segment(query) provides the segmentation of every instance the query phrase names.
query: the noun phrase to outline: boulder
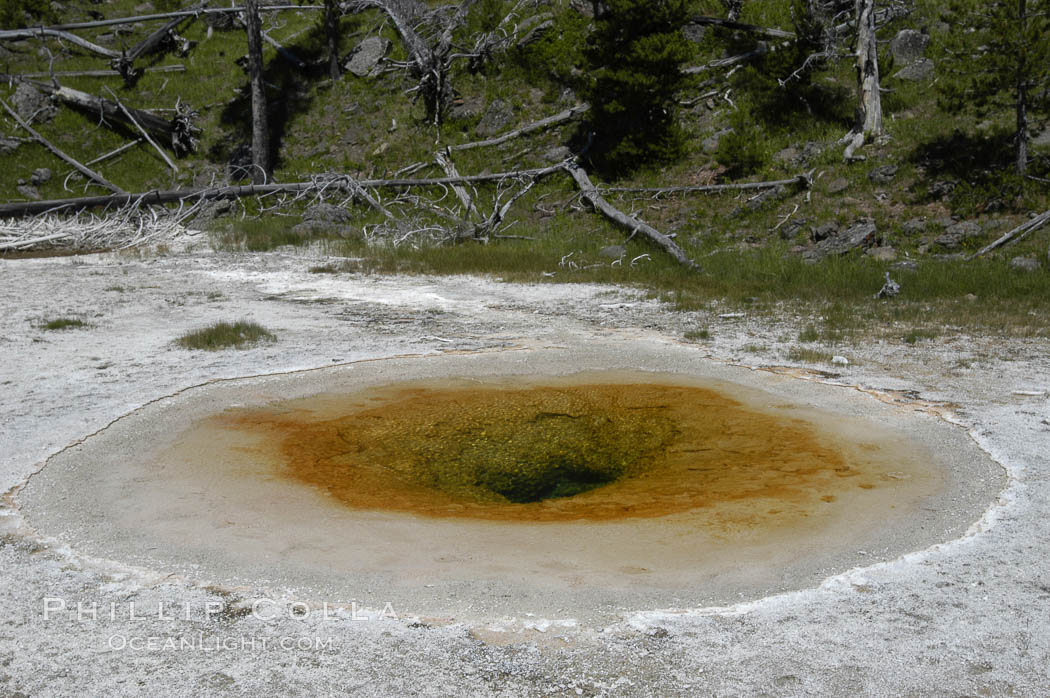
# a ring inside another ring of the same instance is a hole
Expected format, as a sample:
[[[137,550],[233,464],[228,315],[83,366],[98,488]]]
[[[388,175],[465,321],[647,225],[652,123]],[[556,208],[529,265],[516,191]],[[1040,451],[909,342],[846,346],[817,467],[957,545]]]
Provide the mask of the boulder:
[[[875,168],[868,172],[868,177],[871,182],[878,185],[885,185],[891,183],[895,176],[899,168],[895,165],[883,165]]]
[[[868,217],[857,221],[845,229],[829,235],[821,241],[804,255],[808,259],[813,261],[828,256],[843,255],[857,248],[864,248],[873,246],[875,242],[877,231],[874,221]]]
[[[21,145],[21,141],[15,138],[6,137],[0,134],[0,154],[8,154],[13,152]]]
[[[956,249],[965,241],[980,236],[983,232],[981,226],[975,222],[971,221],[962,221],[948,226],[943,233],[934,240],[934,244],[938,245],[946,249],[952,250]]]
[[[35,186],[43,184],[51,180],[52,176],[52,172],[49,168],[44,167],[35,169],[33,172],[30,179],[30,183]]]
[[[33,185],[23,184],[25,185],[20,185],[16,188],[19,194],[28,199],[35,200],[40,200],[41,196],[38,190]]]
[[[923,232],[926,228],[927,222],[921,218],[912,218],[901,225],[901,230],[906,234],[912,235]]]
[[[12,98],[13,106],[18,115],[28,123],[49,121],[57,114],[57,109],[46,95],[28,83],[19,83]]]
[[[599,251],[599,255],[605,257],[613,259],[618,259],[626,254],[626,247],[622,245],[613,245],[604,247]]]
[[[933,75],[935,68],[935,63],[931,59],[921,58],[915,62],[906,66],[895,73],[892,77],[903,80],[916,81],[921,81],[930,79]]]
[[[941,180],[933,183],[929,188],[929,195],[935,199],[942,199],[950,195],[955,189],[957,185],[956,182],[945,180]]]
[[[839,228],[837,224],[832,222],[828,222],[811,229],[811,239],[815,242],[819,242],[836,235],[839,233]]]
[[[392,45],[391,41],[381,37],[371,36],[362,40],[355,49],[345,67],[350,72],[359,77],[365,77],[372,73],[378,64],[388,53]]]
[[[492,136],[505,131],[512,122],[514,118],[514,114],[510,104],[501,99],[496,99],[489,105],[475,129],[476,133],[481,136]]]
[[[903,29],[890,41],[890,51],[895,61],[901,64],[909,65],[924,58],[925,51],[930,41],[929,35],[912,29]]]

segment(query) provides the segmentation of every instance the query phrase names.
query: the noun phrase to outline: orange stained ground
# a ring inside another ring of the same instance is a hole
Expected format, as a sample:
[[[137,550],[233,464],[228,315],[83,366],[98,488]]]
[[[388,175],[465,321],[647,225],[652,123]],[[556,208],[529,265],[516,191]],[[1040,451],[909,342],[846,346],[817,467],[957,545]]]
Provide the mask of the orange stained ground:
[[[251,435],[253,456],[270,463],[279,476],[319,488],[351,509],[409,513],[426,517],[451,517],[530,522],[587,520],[600,521],[661,516],[725,504],[742,511],[754,501],[754,518],[803,519],[846,496],[851,501],[863,491],[900,485],[899,463],[877,443],[847,441],[800,418],[746,405],[713,389],[667,383],[579,383],[563,380],[550,385],[422,383],[388,386],[340,396],[326,395],[255,409],[230,410],[213,418],[218,426]]]

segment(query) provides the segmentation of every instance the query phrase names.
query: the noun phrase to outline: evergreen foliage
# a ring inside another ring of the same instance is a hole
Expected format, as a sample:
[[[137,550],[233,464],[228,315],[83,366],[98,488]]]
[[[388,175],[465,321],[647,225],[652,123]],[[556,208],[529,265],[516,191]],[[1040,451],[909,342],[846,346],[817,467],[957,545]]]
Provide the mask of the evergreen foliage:
[[[991,1],[955,0],[944,18],[957,29],[948,35],[945,47],[952,60],[941,61],[942,73],[939,83],[943,110],[970,110],[982,117],[990,113],[1012,110],[1015,117],[1014,141],[1016,170],[1020,175],[1026,171],[1028,142],[1030,135],[1029,119],[1032,114],[1046,116],[1050,107],[1050,0],[997,0]]]
[[[57,19],[57,15],[48,0],[0,0],[0,27],[5,29],[26,27],[33,25],[54,23]]]
[[[691,14],[687,0],[609,0],[606,11],[597,19],[586,50],[593,77],[586,89],[586,96],[591,105],[592,127],[596,133],[591,156],[597,166],[611,174],[624,174],[642,165],[673,160],[683,152],[684,139],[676,119],[675,94],[687,85],[688,79],[680,67],[692,54],[692,48],[680,30]]]

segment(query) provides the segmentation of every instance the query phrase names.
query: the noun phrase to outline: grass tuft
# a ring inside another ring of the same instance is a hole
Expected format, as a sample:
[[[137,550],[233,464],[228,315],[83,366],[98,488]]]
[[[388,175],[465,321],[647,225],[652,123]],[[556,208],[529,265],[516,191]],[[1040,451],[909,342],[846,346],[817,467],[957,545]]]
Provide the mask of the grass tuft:
[[[804,363],[830,363],[832,359],[832,354],[818,350],[808,348],[794,347],[787,353],[787,358],[792,361]]]
[[[262,341],[276,341],[276,336],[271,332],[255,322],[241,321],[234,323],[220,322],[199,330],[187,333],[178,338],[177,343],[181,347],[189,349],[214,351],[234,347],[242,347]]]
[[[49,320],[42,323],[41,328],[45,330],[63,330],[84,327],[88,324],[77,318],[62,317]]]

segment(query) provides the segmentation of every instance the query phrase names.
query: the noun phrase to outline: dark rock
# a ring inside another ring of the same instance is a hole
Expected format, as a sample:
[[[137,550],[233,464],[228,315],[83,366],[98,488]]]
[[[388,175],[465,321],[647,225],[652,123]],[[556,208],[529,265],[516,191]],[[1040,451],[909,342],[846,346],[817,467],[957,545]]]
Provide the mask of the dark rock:
[[[923,58],[927,47],[930,41],[930,37],[922,32],[910,29],[903,29],[890,41],[890,51],[896,62],[903,64],[911,64]]]
[[[309,221],[314,222],[342,224],[349,222],[352,218],[349,212],[345,209],[335,205],[324,203],[317,203],[307,208],[302,217],[304,222]]]
[[[791,219],[779,228],[779,234],[781,239],[788,240],[794,238],[807,225],[808,221],[805,217],[800,217]]]
[[[895,165],[884,165],[875,168],[868,172],[868,179],[875,184],[880,185],[885,185],[891,183],[895,177],[899,168]]]
[[[28,123],[49,121],[57,114],[57,109],[51,102],[47,96],[28,83],[19,83],[12,98],[13,105],[18,115]]]
[[[391,41],[381,37],[371,36],[364,39],[359,43],[345,66],[348,71],[359,77],[364,77],[370,74],[387,54],[393,45]]]
[[[819,242],[833,236],[836,236],[839,232],[839,228],[837,224],[832,222],[828,222],[811,229],[811,239],[815,242]]]
[[[833,235],[830,235],[816,245],[816,252],[821,256],[843,255],[854,249],[873,246],[875,242],[877,231],[874,221],[870,219],[860,219],[845,229]]]
[[[849,182],[844,178],[838,178],[829,183],[827,187],[827,192],[830,194],[836,194],[845,191],[849,186]]]
[[[18,193],[27,199],[36,200],[40,200],[41,196],[38,190],[34,186],[28,185],[19,185],[17,188]]]
[[[947,197],[955,190],[957,183],[952,181],[942,180],[933,183],[929,188],[929,193],[932,198],[939,200]]]
[[[956,249],[966,240],[980,236],[983,231],[978,223],[971,221],[962,221],[948,226],[943,233],[934,240],[934,244],[950,250]]]
[[[702,147],[705,153],[712,153],[717,150],[722,137],[734,131],[732,128],[728,128],[719,131],[710,136],[702,141]]]
[[[930,79],[934,73],[935,67],[935,63],[931,59],[921,58],[915,62],[906,66],[895,73],[892,77],[903,80],[916,81],[921,81]]]
[[[10,138],[0,135],[0,154],[6,154],[14,152],[21,145],[21,141],[14,138]]]
[[[902,224],[901,229],[905,234],[914,235],[923,232],[926,228],[927,224],[925,220],[921,218],[913,218]]]
[[[491,136],[505,131],[514,119],[514,114],[510,104],[501,99],[496,99],[488,107],[475,129],[476,133],[482,136]]]
[[[1038,259],[1033,257],[1022,257],[1018,256],[1011,259],[1009,263],[1010,268],[1018,271],[1031,272],[1038,271],[1041,265]]]
[[[31,174],[30,183],[35,186],[43,184],[49,181],[52,177],[52,171],[48,168],[44,167],[42,168],[38,168]]]
[[[613,259],[618,259],[626,254],[626,247],[622,245],[614,245],[610,246],[604,247],[599,251],[599,255],[605,257]]]

